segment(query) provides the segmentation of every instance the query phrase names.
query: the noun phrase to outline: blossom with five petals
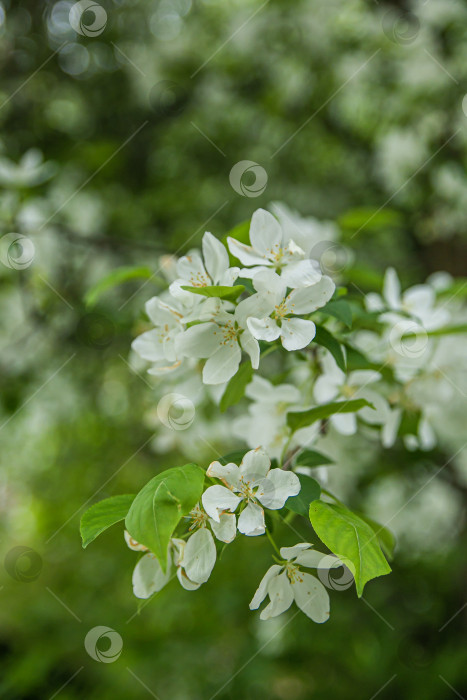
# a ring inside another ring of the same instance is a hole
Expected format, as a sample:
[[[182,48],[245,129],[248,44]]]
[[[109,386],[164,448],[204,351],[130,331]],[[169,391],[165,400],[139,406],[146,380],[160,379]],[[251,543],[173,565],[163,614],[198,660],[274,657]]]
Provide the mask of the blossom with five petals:
[[[286,611],[291,605],[294,600],[297,605],[309,618],[318,623],[323,623],[328,619],[330,603],[328,594],[323,584],[314,576],[303,571],[302,568],[328,569],[333,567],[339,559],[312,549],[313,545],[306,543],[300,543],[292,547],[281,547],[280,553],[284,560],[284,564],[276,564],[270,567],[264,576],[249,606],[251,610],[258,608],[268,595],[270,601],[260,614],[260,619],[265,620],[275,617]]]
[[[322,275],[318,262],[308,258],[304,250],[285,234],[278,220],[266,210],[258,209],[252,216],[249,233],[251,245],[246,245],[231,237],[227,239],[230,253],[251,269],[241,269],[238,276],[254,278],[257,272],[271,267],[278,272],[286,286],[292,288],[306,286],[318,283]]]
[[[314,284],[294,289],[287,295],[287,285],[282,277],[271,270],[265,270],[256,274],[253,280],[253,284],[258,294],[249,299],[257,297],[262,300],[262,316],[255,316],[253,308],[247,320],[247,326],[253,337],[258,340],[273,341],[280,337],[283,347],[289,351],[301,349],[307,346],[312,340],[316,333],[316,325],[310,320],[297,318],[293,316],[305,315],[317,310],[328,302],[334,293],[335,285],[331,278],[324,275]]]
[[[270,469],[271,462],[263,448],[257,448],[246,453],[239,467],[233,463],[222,465],[219,461],[212,462],[207,471],[207,476],[219,478],[225,485],[212,485],[203,493],[202,502],[205,510],[212,519],[219,522],[223,514],[229,511],[233,513],[241,503],[242,509],[238,518],[238,530],[243,534],[250,536],[262,535],[265,531],[264,511],[262,506],[274,510],[282,508],[289,497],[296,496],[300,490],[300,481],[295,473],[278,468]]]

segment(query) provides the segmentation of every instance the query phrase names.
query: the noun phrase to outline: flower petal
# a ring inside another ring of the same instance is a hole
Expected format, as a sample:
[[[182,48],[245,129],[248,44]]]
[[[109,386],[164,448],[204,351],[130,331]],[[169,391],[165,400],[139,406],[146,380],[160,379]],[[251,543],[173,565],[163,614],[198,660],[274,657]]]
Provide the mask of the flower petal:
[[[258,318],[250,317],[247,321],[248,328],[252,336],[256,339],[271,342],[277,339],[281,335],[281,330],[276,321],[268,317],[260,319]]]
[[[243,350],[249,355],[251,363],[253,369],[258,369],[259,365],[260,355],[260,349],[259,344],[255,337],[251,334],[249,330],[245,330],[240,337],[240,343]]]
[[[330,602],[328,594],[322,583],[310,574],[300,572],[300,579],[291,584],[294,599],[298,607],[311,619],[317,623],[324,623],[329,617]]]
[[[124,537],[128,547],[134,551],[148,551],[148,548],[138,542],[125,530],[124,533]]]
[[[256,493],[258,500],[267,508],[276,510],[282,508],[289,497],[296,496],[300,491],[301,485],[298,477],[294,472],[288,471],[278,468],[269,471],[268,475],[261,483]]]
[[[399,310],[401,306],[400,291],[400,284],[397,273],[394,268],[388,268],[385,274],[383,286],[383,297],[386,302],[389,309],[395,310]]]
[[[202,527],[193,534],[187,541],[183,558],[182,565],[190,581],[201,584],[207,581],[214,567],[216,560],[216,547],[211,533],[206,527]]]
[[[189,579],[184,570],[180,566],[177,569],[177,576],[180,583],[184,589],[189,591],[196,590],[200,587],[201,584],[193,582]]]
[[[309,543],[301,542],[294,546],[290,547],[280,547],[280,553],[283,558],[289,560],[293,559],[305,550],[310,549],[313,545]]]
[[[139,560],[133,572],[132,581],[134,595],[139,598],[146,599],[164,587],[170,578],[170,558],[165,575],[163,572],[158,561],[153,554],[148,553]]]
[[[252,600],[249,605],[250,610],[257,609],[261,604],[265,598],[267,594],[267,589],[270,582],[274,577],[278,575],[282,567],[276,564],[270,567],[265,574],[260,582]]]
[[[160,329],[153,329],[143,333],[134,339],[131,345],[132,349],[143,359],[151,362],[155,362],[166,359],[164,349],[164,335]]]
[[[310,285],[314,285],[320,281],[322,277],[322,273],[320,269],[316,267],[312,260],[302,260],[300,261],[287,264],[282,271],[281,278],[287,287],[293,288],[306,287]]]
[[[253,317],[262,318],[271,314],[275,306],[275,298],[273,295],[260,293],[256,293],[239,303],[235,310],[235,319],[242,328],[247,328],[247,321],[249,317]]]
[[[228,381],[237,373],[241,357],[241,351],[237,340],[229,341],[227,345],[222,345],[207,361],[203,369],[203,382],[206,384],[220,384]]]
[[[188,285],[197,286],[197,287],[210,285],[211,281],[208,276],[206,271],[199,251],[195,250],[180,258],[177,263],[177,273],[182,279],[187,281]]]
[[[225,484],[227,486],[235,487],[238,485],[239,473],[239,467],[233,463],[228,463],[226,466],[217,461],[213,461],[209,466],[206,473],[208,477],[213,477],[221,479]]]
[[[241,513],[238,519],[238,530],[247,536],[256,536],[264,534],[265,530],[264,511],[259,505],[249,502],[245,509]]]
[[[271,265],[271,263],[252,247],[244,244],[229,236],[227,239],[229,249],[232,255],[239,260],[244,265],[250,266],[255,265]]]
[[[228,543],[232,542],[235,539],[237,527],[235,514],[231,513],[221,513],[219,523],[218,523],[212,519],[209,520],[212,529],[217,539],[223,542]]]
[[[295,289],[287,296],[287,306],[290,307],[293,303],[293,314],[300,315],[310,313],[325,305],[331,298],[335,290],[335,285],[330,277],[323,275],[318,283],[306,287]]]
[[[284,348],[289,351],[298,350],[307,347],[316,335],[316,327],[314,323],[308,320],[295,318],[286,318],[282,320],[281,333],[281,342]]]
[[[239,468],[239,476],[242,477],[244,481],[252,483],[257,483],[267,475],[271,464],[269,457],[263,448],[259,447],[249,451],[244,455]]]
[[[265,210],[260,208],[254,212],[251,221],[249,233],[251,245],[257,251],[266,256],[279,252],[282,244],[282,229],[277,219],[271,214]]]
[[[240,498],[226,487],[219,485],[215,485],[210,487],[203,493],[202,498],[203,507],[208,515],[217,522],[220,522],[220,514],[224,511],[234,512],[242,498]]]
[[[219,348],[222,336],[217,325],[211,322],[199,324],[191,327],[178,335],[176,341],[177,352],[188,357],[201,358],[208,358]]]
[[[229,266],[229,259],[227,251],[224,245],[215,237],[211,233],[207,232],[203,235],[202,244],[203,255],[206,269],[211,278],[213,284],[218,284],[223,274],[225,273]]]
[[[270,598],[270,602],[260,614],[260,619],[265,620],[279,615],[289,608],[293,601],[294,597],[290,582],[285,571],[284,572],[272,578],[269,583],[268,588],[268,593]]]

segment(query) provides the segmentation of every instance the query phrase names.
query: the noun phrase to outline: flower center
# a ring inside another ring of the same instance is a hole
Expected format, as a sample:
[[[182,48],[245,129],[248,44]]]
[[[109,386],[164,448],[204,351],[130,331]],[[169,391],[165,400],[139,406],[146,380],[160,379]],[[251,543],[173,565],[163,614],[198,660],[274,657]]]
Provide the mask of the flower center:
[[[223,338],[222,343],[224,345],[228,345],[229,343],[233,345],[233,342],[236,341],[238,334],[238,329],[234,325],[233,321],[227,321],[222,327]]]
[[[192,525],[189,528],[190,531],[201,527],[205,526],[206,522],[207,522],[208,518],[207,514],[202,510],[198,503],[192,510],[189,515],[192,521]]]
[[[285,567],[287,575],[289,579],[291,584],[297,583],[299,582],[303,582],[303,576],[298,566],[292,563],[288,562]]]

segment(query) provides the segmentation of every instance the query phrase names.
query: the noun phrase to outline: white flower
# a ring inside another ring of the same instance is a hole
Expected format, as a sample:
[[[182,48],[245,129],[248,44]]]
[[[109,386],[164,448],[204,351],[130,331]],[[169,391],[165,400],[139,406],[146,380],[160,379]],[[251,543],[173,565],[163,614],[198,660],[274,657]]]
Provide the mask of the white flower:
[[[190,536],[187,541],[176,538],[172,539],[174,550],[174,563],[177,568],[177,576],[181,585],[187,590],[195,590],[208,580],[216,562],[216,548],[212,534],[206,527],[201,527]]]
[[[265,620],[278,616],[289,608],[294,601],[305,614],[315,622],[323,624],[329,617],[329,609],[330,605],[328,593],[322,583],[312,575],[303,571],[301,567],[310,568],[331,568],[334,563],[334,558],[312,549],[312,545],[308,543],[300,543],[293,547],[282,547],[279,552],[286,562],[281,565],[277,564],[270,567],[261,581],[257,590],[249,606],[251,610],[258,608],[268,595],[271,602],[261,611],[260,619]]]
[[[262,506],[272,510],[276,510],[282,508],[289,497],[297,495],[300,490],[300,483],[296,474],[278,468],[270,469],[270,459],[261,447],[246,453],[242,460],[240,466],[230,463],[223,465],[216,461],[211,464],[207,471],[207,476],[215,477],[221,480],[226,486],[216,485],[210,487],[203,493],[202,500],[204,508],[213,520],[219,522],[223,513],[227,511],[234,512],[241,503],[243,508],[238,519],[238,530],[245,535],[252,536],[264,534],[265,530],[264,511]]]
[[[351,372],[347,375],[339,368],[330,353],[325,352],[321,360],[321,367],[324,373],[318,377],[314,386],[314,397],[318,403],[327,403],[339,399],[348,400],[365,399],[374,405],[375,409],[366,406],[355,413],[337,413],[331,416],[329,420],[339,433],[346,435],[352,435],[356,433],[357,427],[357,414],[366,422],[372,424],[383,424],[388,419],[390,410],[389,405],[385,398],[367,386],[381,380],[381,373],[371,370],[359,370]]]
[[[301,248],[291,239],[285,237],[280,224],[273,215],[262,209],[258,209],[252,216],[249,233],[251,245],[246,245],[231,237],[227,239],[230,252],[246,266],[256,266],[251,269],[243,269],[239,272],[241,277],[254,277],[257,272],[266,268],[270,267],[281,273],[282,279],[286,286],[292,288],[314,284],[320,280],[322,275],[318,262],[307,258],[305,251]]]
[[[216,548],[211,532],[205,527],[201,527],[185,541],[177,538],[171,538],[168,549],[167,568],[164,574],[157,558],[145,546],[138,543],[125,531],[125,539],[129,547],[135,551],[143,551],[147,552],[138,562],[133,572],[132,582],[134,595],[139,598],[148,598],[160,590],[171,580],[172,566],[175,565],[178,579],[182,586],[188,590],[195,590],[208,580],[216,561]]]
[[[285,442],[289,437],[290,431],[286,424],[286,413],[294,405],[300,407],[301,395],[299,389],[291,384],[274,385],[266,379],[255,374],[251,382],[245,390],[245,395],[253,400],[248,409],[248,413],[237,418],[233,424],[233,432],[247,443],[249,447],[253,447],[259,443],[264,446],[271,457],[279,459],[282,453]]]
[[[283,347],[290,351],[301,349],[307,346],[316,335],[316,326],[311,320],[293,318],[293,316],[308,314],[325,305],[333,295],[335,288],[334,282],[328,276],[321,276],[317,283],[295,289],[286,296],[287,283],[272,270],[265,270],[256,274],[253,280],[253,284],[258,294],[251,297],[252,300],[257,296],[262,303],[262,315],[256,318],[253,308],[246,322],[252,336],[258,340],[273,341],[280,337]]]
[[[392,324],[402,320],[407,320],[407,314],[414,318],[427,330],[434,330],[440,328],[449,321],[450,313],[444,308],[435,309],[436,295],[434,287],[427,284],[415,285],[407,290],[401,295],[400,284],[397,273],[393,268],[388,268],[385,274],[382,298],[379,294],[371,293],[366,296],[365,301],[368,310],[386,312],[381,314],[380,319],[384,322]]]
[[[239,303],[232,314],[224,309],[231,306],[217,299],[207,300],[212,320],[204,323],[199,323],[190,327],[177,337],[177,352],[186,357],[203,358],[208,358],[203,370],[203,383],[208,384],[220,384],[228,381],[237,372],[241,358],[242,349],[250,356],[252,367],[257,370],[259,363],[260,349],[257,341],[246,327],[247,315],[261,310],[262,299],[255,299],[255,295]],[[204,304],[203,309],[207,308]]]
[[[133,341],[132,348],[139,356],[153,364],[148,373],[155,374],[162,374],[177,368],[181,362],[177,353],[175,341],[177,336],[185,329],[182,322],[183,316],[180,310],[163,302],[159,297],[153,297],[145,305],[146,313],[155,326],[154,329],[143,333]]]
[[[228,252],[223,244],[210,233],[206,232],[203,237],[202,246],[204,261],[198,250],[194,250],[177,261],[176,268],[178,277],[170,286],[170,291],[173,296],[191,305],[195,304],[200,300],[199,296],[180,288],[184,286],[192,286],[197,288],[215,285],[226,286],[232,286],[239,275],[239,267],[230,268]]]
[[[282,202],[273,202],[270,207],[273,213],[277,218],[282,228],[283,234],[286,239],[293,239],[308,256],[315,249],[321,244],[321,252],[326,249],[322,244],[328,243],[330,246],[339,239],[339,230],[336,224],[331,221],[320,221],[313,217],[303,217]]]

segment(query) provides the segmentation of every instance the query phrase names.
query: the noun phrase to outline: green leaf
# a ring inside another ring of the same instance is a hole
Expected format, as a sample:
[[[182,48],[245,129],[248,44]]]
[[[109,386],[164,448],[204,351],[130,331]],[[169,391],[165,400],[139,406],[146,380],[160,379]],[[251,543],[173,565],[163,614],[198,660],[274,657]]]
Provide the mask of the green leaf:
[[[345,360],[341,345],[323,326],[316,326],[316,334],[313,341],[326,348],[331,353],[340,369],[345,372],[346,368]]]
[[[379,209],[375,209],[368,207],[359,207],[346,212],[338,218],[338,224],[341,228],[346,229],[351,231],[363,229],[367,230],[384,229],[384,228],[398,226],[402,220],[401,214],[397,211],[389,208]]]
[[[394,555],[394,551],[396,544],[396,539],[394,534],[389,529],[365,515],[361,513],[358,513],[359,517],[367,523],[368,523],[375,533],[382,550],[388,560],[391,561]]]
[[[186,286],[182,286],[183,289],[192,293],[202,295],[208,297],[214,297],[234,301],[245,289],[244,285],[224,286],[217,286],[198,287]]]
[[[306,517],[309,511],[310,503],[320,498],[321,488],[318,482],[313,478],[303,474],[297,474],[300,481],[301,489],[298,495],[288,498],[284,507],[293,512]]]
[[[355,412],[367,406],[374,409],[373,405],[364,399],[355,399],[346,401],[334,402],[320,405],[305,411],[295,412],[291,412],[287,414],[287,425],[294,431],[311,424],[316,421],[325,419],[336,413],[348,413]]]
[[[82,516],[80,524],[80,530],[83,548],[85,548],[101,533],[114,524],[125,518],[136,495],[118,495],[103,500],[91,506]]]
[[[225,412],[228,407],[239,402],[244,395],[247,386],[251,380],[253,372],[251,362],[247,361],[240,365],[239,369],[235,375],[230,379],[220,401],[219,405],[221,412]]]
[[[331,464],[335,463],[330,458],[323,454],[317,451],[313,450],[305,449],[304,451],[300,452],[295,461],[295,466],[301,466],[316,467],[322,465]]]
[[[382,552],[374,531],[370,525],[345,507],[320,501],[316,501],[310,504],[309,514],[310,520],[315,531],[324,544],[348,566],[355,578],[357,594],[361,598],[366,583],[373,578],[390,573],[391,569]]]
[[[337,300],[331,300],[324,306],[319,309],[320,312],[325,314],[330,315],[336,318],[346,325],[348,328],[352,328],[352,311],[350,306],[348,302],[342,299]]]
[[[202,493],[204,481],[204,471],[194,464],[187,465],[166,470],[149,481],[137,495],[126,518],[126,527],[131,536],[139,542],[147,547],[156,555],[164,572],[167,566],[167,550],[170,539],[176,527],[183,516],[188,514],[200,499]]]
[[[239,466],[245,454],[245,450],[238,450],[227,454],[219,458],[219,462],[223,465],[230,463],[234,463]]]
[[[112,271],[93,286],[86,292],[84,299],[86,306],[90,307],[94,306],[102,294],[113,287],[133,279],[142,278],[148,279],[154,276],[153,271],[148,267],[120,267]]]

